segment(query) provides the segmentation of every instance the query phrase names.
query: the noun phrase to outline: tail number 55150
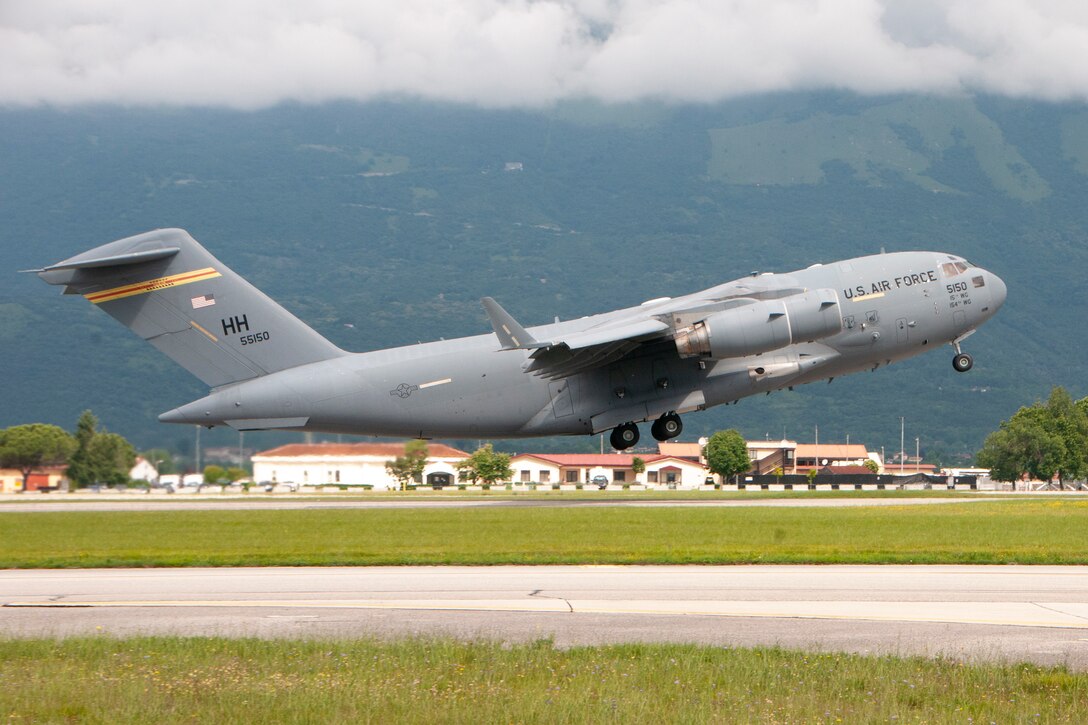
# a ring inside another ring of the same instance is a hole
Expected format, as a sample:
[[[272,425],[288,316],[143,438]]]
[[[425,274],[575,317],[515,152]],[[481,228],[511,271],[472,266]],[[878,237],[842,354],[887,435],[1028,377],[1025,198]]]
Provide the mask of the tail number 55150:
[[[245,335],[244,335],[239,338],[241,345],[243,346],[256,344],[270,339],[270,334],[266,331]]]

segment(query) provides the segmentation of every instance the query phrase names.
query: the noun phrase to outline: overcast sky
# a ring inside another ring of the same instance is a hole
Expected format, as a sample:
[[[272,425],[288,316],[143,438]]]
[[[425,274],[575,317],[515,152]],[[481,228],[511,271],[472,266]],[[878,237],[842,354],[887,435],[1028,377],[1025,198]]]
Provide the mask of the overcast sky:
[[[446,100],[498,107],[539,107],[567,98],[709,102],[744,94],[797,89],[847,89],[863,93],[910,92],[982,92],[1056,100],[1088,100],[1088,0],[549,0],[540,2],[473,0],[0,0],[0,105],[111,103],[134,105],[208,105],[255,109],[290,100],[305,102],[399,96]]]

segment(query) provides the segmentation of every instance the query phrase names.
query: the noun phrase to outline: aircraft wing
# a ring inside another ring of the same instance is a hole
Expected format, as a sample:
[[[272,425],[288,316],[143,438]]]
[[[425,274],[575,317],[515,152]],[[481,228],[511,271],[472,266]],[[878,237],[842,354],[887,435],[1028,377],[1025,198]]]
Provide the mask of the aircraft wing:
[[[550,379],[567,377],[593,368],[607,365],[623,357],[644,344],[672,339],[677,331],[712,313],[762,300],[788,296],[805,291],[780,277],[773,282],[760,280],[729,283],[709,291],[711,295],[673,299],[664,298],[658,303],[646,303],[644,312],[638,307],[633,314],[605,320],[585,329],[571,331],[546,339],[538,339],[521,325],[492,298],[486,297],[481,300],[503,350],[532,350],[524,367],[526,371]]]
[[[659,336],[660,333],[670,329],[669,325],[657,319],[647,318],[587,330],[583,332],[566,335],[556,343],[552,343],[552,347],[562,346],[572,351],[582,350],[623,341],[640,340]]]
[[[643,318],[567,335],[547,347],[539,348],[532,353],[525,370],[550,379],[567,377],[592,368],[606,365],[621,358],[644,343],[653,340],[666,338],[671,332],[671,326],[654,318]]]
[[[669,324],[651,316],[607,322],[584,330],[568,333],[554,339],[538,340],[491,298],[483,298],[482,303],[490,318],[497,337],[504,350],[524,349],[533,351],[524,370],[552,379],[566,377],[590,368],[605,365],[625,355],[647,341],[668,336],[672,329]]]

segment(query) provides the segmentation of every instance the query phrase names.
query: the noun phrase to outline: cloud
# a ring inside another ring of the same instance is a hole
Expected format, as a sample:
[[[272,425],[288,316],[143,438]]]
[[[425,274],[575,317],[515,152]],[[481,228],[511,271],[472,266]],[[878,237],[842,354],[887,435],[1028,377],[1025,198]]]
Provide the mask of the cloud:
[[[203,105],[255,109],[286,101],[312,103],[408,96],[499,107],[541,107],[565,99],[594,98],[610,102],[656,99],[681,102],[710,102],[745,94],[806,89],[845,89],[867,94],[907,92],[981,92],[1054,100],[1088,100],[1088,3],[1078,0],[491,0],[164,0],[6,0],[0,6],[0,105],[13,106],[101,103],[136,105]]]

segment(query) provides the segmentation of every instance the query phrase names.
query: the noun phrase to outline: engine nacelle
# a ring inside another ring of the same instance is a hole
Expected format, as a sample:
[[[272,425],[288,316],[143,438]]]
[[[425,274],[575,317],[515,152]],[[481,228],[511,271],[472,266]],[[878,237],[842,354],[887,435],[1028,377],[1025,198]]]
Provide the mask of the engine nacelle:
[[[778,349],[794,343],[811,341],[837,334],[843,328],[837,295],[833,289],[818,289],[776,300],[764,300],[715,313],[689,327],[678,331],[675,336],[675,344],[681,357],[701,357],[715,360],[752,355]]]

